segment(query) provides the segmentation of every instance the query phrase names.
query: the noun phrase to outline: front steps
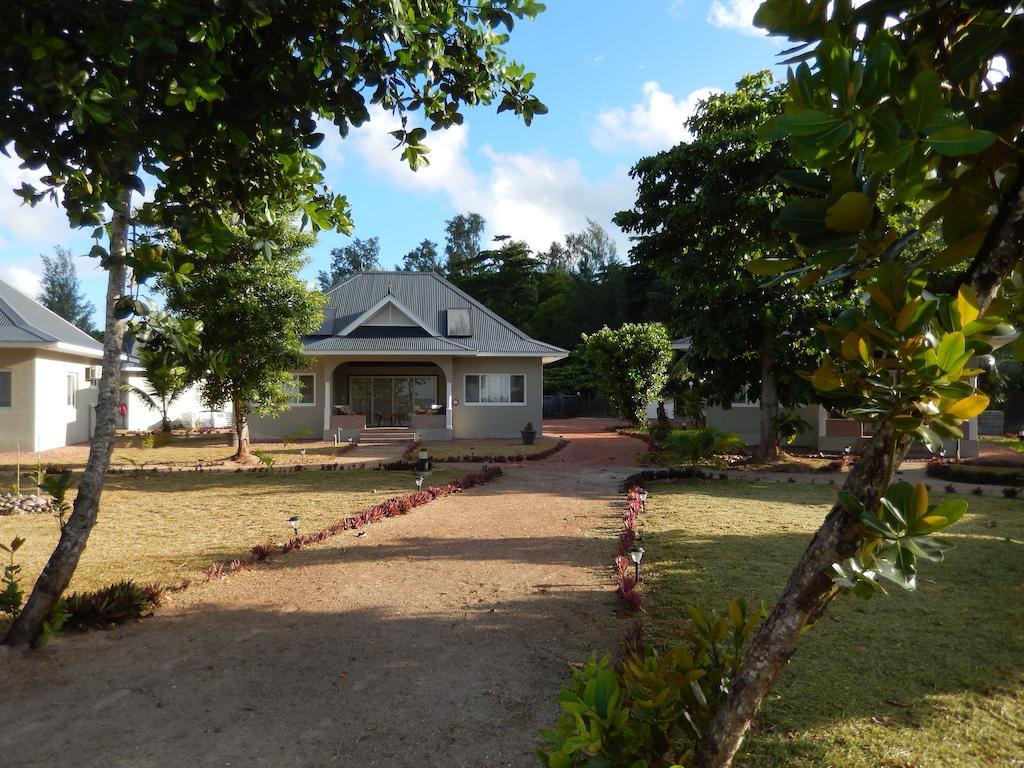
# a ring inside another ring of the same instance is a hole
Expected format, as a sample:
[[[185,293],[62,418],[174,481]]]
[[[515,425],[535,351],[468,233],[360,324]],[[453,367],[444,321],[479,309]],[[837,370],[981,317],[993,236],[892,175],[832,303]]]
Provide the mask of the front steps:
[[[359,446],[402,446],[410,444],[414,441],[414,434],[410,428],[406,427],[367,427],[361,431],[358,440]]]

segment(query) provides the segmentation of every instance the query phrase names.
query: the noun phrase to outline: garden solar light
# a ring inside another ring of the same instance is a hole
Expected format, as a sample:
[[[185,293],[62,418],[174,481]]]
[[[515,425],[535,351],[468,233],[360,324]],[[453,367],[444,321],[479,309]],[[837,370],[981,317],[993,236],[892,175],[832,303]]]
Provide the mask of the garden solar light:
[[[645,505],[647,500],[649,496],[649,492],[645,489],[644,489],[639,492],[639,498]]]
[[[421,490],[424,479],[422,475],[417,475],[415,482],[415,484],[418,490]]]
[[[628,549],[629,559],[633,562],[635,569],[635,581],[639,584],[639,569],[645,550],[640,546],[635,544]]]
[[[288,519],[288,523],[293,530],[294,534],[298,535],[300,524],[300,516],[293,516]]]

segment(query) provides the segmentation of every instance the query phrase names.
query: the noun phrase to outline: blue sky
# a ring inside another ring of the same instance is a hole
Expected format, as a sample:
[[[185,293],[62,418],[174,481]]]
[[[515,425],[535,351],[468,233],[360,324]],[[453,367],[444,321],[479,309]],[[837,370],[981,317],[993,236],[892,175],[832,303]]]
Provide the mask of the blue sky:
[[[779,45],[754,31],[749,22],[760,0],[548,0],[548,10],[535,21],[517,26],[507,49],[537,75],[536,93],[551,109],[528,128],[510,114],[483,107],[467,111],[465,126],[429,136],[431,167],[413,174],[390,148],[394,117],[382,113],[344,140],[330,134],[321,148],[332,187],[350,199],[358,237],[380,236],[384,266],[399,264],[403,255],[425,237],[443,245],[444,220],[459,212],[476,211],[488,220],[490,234],[509,234],[539,248],[582,228],[588,215],[610,230],[624,257],[628,242],[610,223],[611,215],[631,204],[634,190],[627,171],[636,160],[686,139],[681,123],[708,89],[728,89],[745,73],[773,65]],[[60,245],[85,254],[90,243],[83,233],[70,230],[56,205],[23,208],[10,190],[29,177],[14,161],[0,156],[0,278],[30,293],[37,293],[41,255]],[[83,256],[76,263],[87,294],[98,307],[103,303],[104,276],[93,260]],[[311,278],[328,264],[330,249],[344,244],[348,238],[330,233],[321,235],[305,273]]]

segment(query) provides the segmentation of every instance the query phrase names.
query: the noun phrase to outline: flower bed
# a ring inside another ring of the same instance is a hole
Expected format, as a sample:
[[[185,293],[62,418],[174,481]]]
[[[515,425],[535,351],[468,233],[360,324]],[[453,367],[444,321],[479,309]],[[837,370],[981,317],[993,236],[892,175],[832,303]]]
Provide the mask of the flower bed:
[[[524,454],[488,455],[469,454],[457,457],[447,457],[435,459],[431,456],[431,461],[442,462],[491,463],[517,463],[527,461],[536,461],[546,459],[565,448],[569,444],[569,440],[561,439],[554,445],[542,451]],[[408,462],[414,461],[422,445],[420,441],[409,446],[403,454],[403,459]],[[399,466],[397,461],[390,465],[381,467],[386,469],[413,468],[415,465]]]

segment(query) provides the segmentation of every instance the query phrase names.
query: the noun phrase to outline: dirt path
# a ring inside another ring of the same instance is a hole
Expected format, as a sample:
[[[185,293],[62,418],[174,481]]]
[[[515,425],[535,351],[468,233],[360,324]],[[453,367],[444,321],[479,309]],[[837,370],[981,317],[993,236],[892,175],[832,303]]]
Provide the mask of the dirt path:
[[[0,763],[21,766],[90,766],[145,768],[160,766],[432,766],[445,767],[533,766],[538,727],[550,724],[557,713],[556,695],[571,662],[584,659],[591,649],[615,649],[627,625],[617,614],[607,563],[617,529],[621,498],[616,489],[644,444],[599,431],[603,422],[581,421],[544,426],[574,441],[549,461],[511,467],[503,480],[368,528],[363,538],[349,533],[260,569],[186,592],[153,619],[116,631],[63,639],[38,652],[0,650]]]

